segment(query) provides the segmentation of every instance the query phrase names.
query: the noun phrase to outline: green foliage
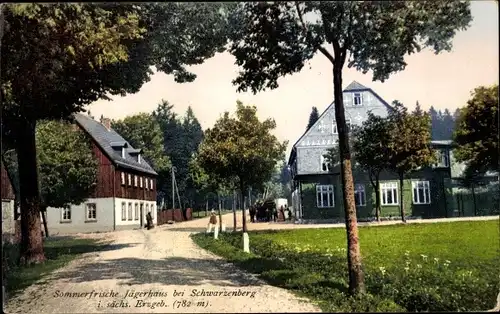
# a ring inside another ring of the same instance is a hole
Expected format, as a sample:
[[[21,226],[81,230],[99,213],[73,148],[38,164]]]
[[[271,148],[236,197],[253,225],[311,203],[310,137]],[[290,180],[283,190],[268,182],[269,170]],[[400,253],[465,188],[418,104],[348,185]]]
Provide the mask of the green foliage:
[[[182,202],[187,206],[191,206],[191,202],[196,199],[197,193],[196,189],[201,187],[192,176],[198,175],[190,173],[190,162],[192,161],[200,143],[204,136],[202,128],[191,107],[188,107],[185,117],[179,117],[173,110],[173,105],[169,104],[168,101],[163,100],[152,114],[155,119],[159,123],[163,139],[163,153],[169,156],[171,163],[176,168],[176,180]],[[172,188],[170,177],[170,173],[162,175],[159,197],[165,199],[170,205],[172,202],[170,192]]]
[[[191,236],[198,245],[227,259],[243,269],[259,274],[261,278],[274,285],[298,292],[318,302],[324,311],[337,312],[472,311],[483,311],[493,307],[500,284],[498,280],[500,273],[497,266],[500,261],[498,253],[499,238],[498,221],[474,221],[445,223],[371,227],[360,227],[360,243],[364,253],[367,294],[356,297],[346,296],[347,284],[345,253],[346,234],[344,229],[307,229],[284,231],[252,232],[251,254],[241,252],[241,236],[237,234],[221,234],[223,241],[217,240],[204,234],[198,234]]]
[[[373,179],[377,179],[381,171],[388,168],[388,150],[390,138],[390,128],[389,121],[386,119],[375,115],[370,112],[369,111],[367,120],[363,122],[363,126],[353,131],[353,150],[355,154],[356,161],[362,169],[366,170]]]
[[[306,128],[306,130],[308,130],[318,121],[319,117],[319,113],[317,107],[313,106],[309,118],[308,124]]]
[[[224,180],[237,177],[238,188],[245,189],[251,186],[260,186],[271,177],[278,161],[283,159],[287,142],[281,143],[271,132],[276,126],[274,120],[268,119],[261,122],[257,116],[257,110],[255,106],[245,106],[238,100],[235,118],[231,117],[227,111],[218,119],[213,128],[207,130],[205,136],[198,153],[199,162],[203,169]]]
[[[467,102],[467,106],[461,109],[457,123],[457,128],[454,135],[454,141],[456,145],[454,152],[457,161],[466,163],[471,172],[476,172],[483,173],[489,170],[494,171],[498,171],[499,152],[498,151],[499,134],[498,115],[498,85],[494,85],[489,87],[479,87],[475,89],[471,99]]]
[[[389,141],[386,152],[389,157],[389,167],[397,173],[404,174],[415,170],[421,167],[428,166],[435,162],[436,157],[430,145],[431,139],[431,123],[429,115],[423,112],[417,113],[408,113],[407,109],[398,101],[394,101],[393,106],[394,110],[390,111],[388,119],[389,123],[390,133]]]
[[[170,169],[171,165],[169,158],[164,154],[163,139],[163,134],[157,119],[150,114],[146,113],[142,113],[131,116],[127,116],[122,120],[112,121],[112,128],[121,135],[134,147],[143,149],[144,157],[153,168],[159,173],[167,171]]]
[[[74,204],[80,204],[90,197],[96,186],[98,164],[92,151],[91,144],[87,136],[73,125],[63,121],[40,121],[36,130],[38,167],[39,171],[39,182],[41,197],[45,204],[50,207],[60,208]],[[10,150],[4,156],[9,171],[13,177],[13,184],[19,197],[18,157],[14,150]]]
[[[234,13],[237,17],[238,27],[233,26],[231,52],[236,58],[236,63],[243,69],[233,83],[242,91],[251,90],[255,93],[268,88],[273,89],[278,88],[278,78],[300,71],[308,60],[312,59],[317,52],[324,54],[332,63],[342,66],[349,51],[349,57],[347,65],[365,73],[372,70],[374,80],[384,81],[392,73],[404,70],[406,63],[403,57],[430,47],[435,53],[451,50],[453,38],[457,30],[465,29],[472,19],[468,1],[397,2],[346,1],[317,2],[313,1],[297,2],[283,2],[253,2],[241,3]],[[333,57],[322,45],[326,42],[334,48]]]
[[[75,126],[65,122],[49,121],[38,122],[36,133],[37,141],[37,154],[39,162],[40,176],[40,185],[42,198],[47,206],[56,207],[56,208],[66,206],[70,204],[79,204],[85,201],[95,189],[97,178],[97,170],[98,164],[92,151],[91,144],[88,138],[81,130],[75,128]]]

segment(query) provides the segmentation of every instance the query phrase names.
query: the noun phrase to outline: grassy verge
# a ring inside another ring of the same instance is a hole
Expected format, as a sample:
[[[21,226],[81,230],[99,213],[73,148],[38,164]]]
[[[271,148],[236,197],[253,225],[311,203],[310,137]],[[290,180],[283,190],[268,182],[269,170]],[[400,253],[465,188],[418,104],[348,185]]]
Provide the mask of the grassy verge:
[[[44,245],[45,255],[47,259],[45,263],[24,267],[17,266],[17,262],[19,254],[19,249],[18,245],[8,244],[3,244],[3,255],[2,259],[4,270],[4,275],[7,293],[11,296],[16,294],[44,277],[59,268],[63,267],[83,253],[98,251],[105,248],[107,243],[98,242],[97,240],[89,239],[65,238],[56,238],[45,240]]]
[[[346,259],[346,235],[344,229],[312,229],[254,232],[250,233],[251,254],[241,252],[242,244],[241,234],[223,234],[218,241],[204,234],[198,234],[191,236],[198,245],[223,257],[245,270],[257,274],[272,285],[286,288],[317,301],[324,311],[346,312],[456,311],[479,311],[493,308],[500,286],[500,252],[499,221],[476,221],[427,224],[416,224],[360,228],[360,239],[366,285],[368,293],[361,297],[352,298],[347,296],[348,281]]]

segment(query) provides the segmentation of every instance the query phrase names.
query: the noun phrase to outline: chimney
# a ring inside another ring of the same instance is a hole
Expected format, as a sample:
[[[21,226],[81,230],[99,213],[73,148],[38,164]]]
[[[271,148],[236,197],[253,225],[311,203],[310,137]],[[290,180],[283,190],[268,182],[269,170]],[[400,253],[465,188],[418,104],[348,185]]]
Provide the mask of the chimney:
[[[108,131],[111,129],[111,120],[109,118],[105,118],[101,115],[100,123],[105,126]]]

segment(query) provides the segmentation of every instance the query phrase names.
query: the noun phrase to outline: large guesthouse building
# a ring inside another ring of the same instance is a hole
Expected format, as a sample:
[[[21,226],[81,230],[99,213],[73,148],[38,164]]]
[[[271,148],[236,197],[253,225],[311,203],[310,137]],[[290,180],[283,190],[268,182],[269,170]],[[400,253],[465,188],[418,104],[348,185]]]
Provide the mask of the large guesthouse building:
[[[465,165],[457,163],[453,155],[451,139],[446,141],[430,141],[438,156],[436,165],[413,172],[405,178],[403,186],[403,199],[400,201],[400,185],[398,177],[395,173],[385,172],[381,174],[380,183],[381,217],[400,217],[399,204],[404,201],[407,216],[427,218],[438,217],[485,215],[493,211],[498,201],[498,193],[492,193],[498,183],[497,174],[489,172],[473,190],[467,190],[460,184]],[[309,128],[297,141],[292,148],[288,163],[292,178],[292,206],[297,218],[307,220],[344,219],[341,181],[338,166],[331,170],[323,155],[337,143],[338,135],[333,102],[325,110],[314,125]],[[346,121],[347,125],[361,125],[368,117],[368,112],[383,117],[387,116],[392,107],[373,90],[354,81],[343,91]],[[374,219],[375,214],[375,192],[366,173],[353,168],[355,196],[358,218]]]

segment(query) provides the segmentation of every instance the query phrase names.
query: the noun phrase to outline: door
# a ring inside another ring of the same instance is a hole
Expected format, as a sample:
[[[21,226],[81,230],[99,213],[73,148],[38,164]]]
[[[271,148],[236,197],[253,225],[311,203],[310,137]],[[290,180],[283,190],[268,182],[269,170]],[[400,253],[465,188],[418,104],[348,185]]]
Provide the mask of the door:
[[[144,203],[140,203],[140,222],[141,228],[144,227]]]

